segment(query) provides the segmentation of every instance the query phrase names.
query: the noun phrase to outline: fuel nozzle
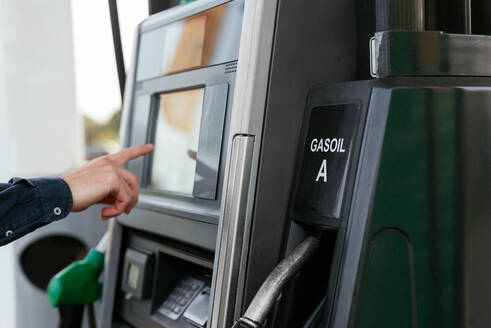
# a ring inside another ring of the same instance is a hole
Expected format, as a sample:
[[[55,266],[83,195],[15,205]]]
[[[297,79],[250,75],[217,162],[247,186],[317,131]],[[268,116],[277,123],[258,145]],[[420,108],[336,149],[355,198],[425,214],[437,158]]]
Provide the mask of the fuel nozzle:
[[[84,305],[92,303],[101,297],[102,291],[102,284],[97,280],[104,267],[104,255],[107,238],[107,232],[98,244],[96,248],[90,250],[85,258],[75,262],[61,271],[52,278],[48,286],[48,298],[51,305],[57,307],[61,305],[74,304]]]
[[[234,324],[233,328],[262,328],[267,316],[272,308],[287,282],[298,273],[319,248],[320,242],[317,237],[309,236],[294,249],[290,255],[289,255],[278,264],[269,275],[259,289],[243,316]]]
[[[95,321],[92,303],[101,298],[102,294],[102,285],[99,281],[99,276],[103,270],[104,264],[105,251],[108,237],[108,232],[106,232],[95,249],[91,249],[85,258],[73,263],[58,273],[50,280],[47,291],[49,301],[51,305],[59,309],[60,319],[59,328],[80,327],[82,322],[84,306],[88,304],[89,316],[89,327],[95,327]]]

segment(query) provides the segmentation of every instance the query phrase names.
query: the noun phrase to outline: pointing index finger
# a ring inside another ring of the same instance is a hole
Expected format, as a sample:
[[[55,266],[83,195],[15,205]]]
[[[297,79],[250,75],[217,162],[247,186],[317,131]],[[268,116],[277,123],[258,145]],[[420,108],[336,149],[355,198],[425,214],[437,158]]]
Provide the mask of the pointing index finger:
[[[118,165],[122,165],[126,163],[126,162],[130,160],[141,156],[149,153],[153,151],[154,147],[152,144],[146,144],[144,145],[140,145],[131,147],[121,150],[121,151],[114,154],[108,156],[109,159],[113,162]]]

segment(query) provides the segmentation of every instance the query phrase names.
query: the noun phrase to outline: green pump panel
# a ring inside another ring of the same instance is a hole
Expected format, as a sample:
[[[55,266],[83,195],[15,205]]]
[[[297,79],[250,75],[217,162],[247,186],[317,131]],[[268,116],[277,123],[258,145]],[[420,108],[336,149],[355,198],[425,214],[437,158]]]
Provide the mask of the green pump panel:
[[[476,97],[463,80],[458,82],[459,89],[442,83],[436,87],[391,88],[391,99],[371,219],[366,233],[354,321],[354,327],[380,325],[382,316],[385,325],[432,327],[436,326],[453,327],[462,327],[462,311],[465,297],[463,263],[465,217],[462,216],[459,201],[462,191],[459,170],[463,165],[460,150],[460,136],[464,134],[460,111],[462,97]]]
[[[482,224],[484,212],[489,214],[489,205],[476,203],[489,195],[489,185],[486,181],[491,139],[489,118],[491,107],[491,79],[473,77],[419,78],[388,78],[371,81],[347,83],[312,89],[305,119],[303,140],[300,146],[297,183],[294,189],[292,219],[319,234],[334,233],[337,239],[332,258],[325,313],[330,324],[336,328],[341,320],[351,327],[463,327],[471,315],[486,321],[487,316],[483,311],[489,290],[483,272],[491,273],[485,250],[475,246],[488,244],[484,238],[470,233]],[[332,144],[343,140],[343,148]]]
[[[491,273],[491,266],[486,254],[490,244],[486,231],[491,210],[488,199],[490,194],[489,175],[491,143],[491,77],[457,76],[455,67],[440,77],[426,76],[427,72],[415,70],[421,76],[384,76],[371,81],[351,82],[312,89],[309,95],[299,150],[296,182],[293,189],[291,218],[317,235],[330,234],[336,238],[336,245],[325,258],[332,258],[323,321],[333,327],[484,327],[490,323],[486,308],[490,291],[487,279]],[[392,32],[386,40],[408,39],[407,32]],[[413,69],[399,65],[397,71]],[[379,56],[396,56],[389,51]],[[406,65],[414,65],[416,60],[409,60]],[[490,39],[476,36],[482,41]]]

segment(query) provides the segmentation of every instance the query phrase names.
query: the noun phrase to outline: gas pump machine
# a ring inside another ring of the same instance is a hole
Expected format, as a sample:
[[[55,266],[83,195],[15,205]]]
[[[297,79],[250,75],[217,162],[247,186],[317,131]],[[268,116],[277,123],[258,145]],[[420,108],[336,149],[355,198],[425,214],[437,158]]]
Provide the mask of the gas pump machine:
[[[479,15],[471,22],[472,10],[421,1],[375,1],[201,0],[153,14],[138,27],[133,60],[126,84],[122,125],[123,146],[154,142],[155,153],[127,165],[141,179],[139,204],[130,215],[117,218],[112,227],[99,327],[209,327],[487,327],[491,322],[489,311],[491,261],[487,258],[491,186],[489,182],[491,162],[491,36],[470,34],[473,25],[484,34],[490,34]],[[451,13],[463,19],[456,21],[446,19]]]

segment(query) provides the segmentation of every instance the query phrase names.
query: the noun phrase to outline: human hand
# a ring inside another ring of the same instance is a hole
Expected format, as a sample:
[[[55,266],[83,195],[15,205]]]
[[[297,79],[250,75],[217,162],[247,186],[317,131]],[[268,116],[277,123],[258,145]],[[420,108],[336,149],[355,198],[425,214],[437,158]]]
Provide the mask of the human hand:
[[[72,193],[73,203],[72,211],[76,212],[84,210],[95,204],[108,204],[109,206],[104,207],[101,212],[101,218],[104,220],[124,213],[129,214],[138,201],[138,181],[137,176],[128,170],[122,167],[127,161],[152,152],[154,148],[152,144],[147,144],[124,149],[117,153],[96,158],[80,168],[61,176],[67,183]]]

